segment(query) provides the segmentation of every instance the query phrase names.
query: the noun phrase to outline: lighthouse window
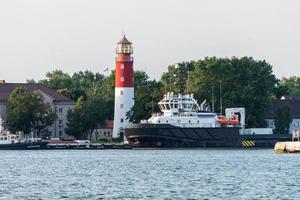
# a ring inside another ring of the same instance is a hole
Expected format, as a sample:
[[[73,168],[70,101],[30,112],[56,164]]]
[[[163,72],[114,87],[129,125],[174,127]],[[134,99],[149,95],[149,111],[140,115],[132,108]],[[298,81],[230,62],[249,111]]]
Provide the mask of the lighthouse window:
[[[120,105],[121,110],[124,106],[123,104],[120,104]]]
[[[121,64],[120,67],[120,69],[124,69],[124,64]]]
[[[122,89],[120,92],[120,95],[123,95],[124,94]]]
[[[124,77],[122,77],[124,76],[120,77],[120,81],[123,82],[124,82]]]
[[[124,121],[123,117],[122,119],[121,117],[120,122],[123,123]]]

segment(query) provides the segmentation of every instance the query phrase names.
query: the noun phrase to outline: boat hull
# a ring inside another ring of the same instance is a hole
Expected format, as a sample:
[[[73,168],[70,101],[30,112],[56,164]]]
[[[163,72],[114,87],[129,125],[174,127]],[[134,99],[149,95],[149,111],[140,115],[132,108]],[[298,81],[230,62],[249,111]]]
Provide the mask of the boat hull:
[[[272,134],[256,135],[240,135],[240,128],[236,127],[201,128],[183,128],[166,124],[130,124],[125,129],[125,135],[130,145],[135,148],[273,148],[276,142],[281,141],[286,141],[290,139],[290,135],[276,135]]]
[[[31,150],[42,149],[46,149],[47,147],[48,142],[33,142],[29,143],[22,143],[6,144],[0,144],[0,150]]]

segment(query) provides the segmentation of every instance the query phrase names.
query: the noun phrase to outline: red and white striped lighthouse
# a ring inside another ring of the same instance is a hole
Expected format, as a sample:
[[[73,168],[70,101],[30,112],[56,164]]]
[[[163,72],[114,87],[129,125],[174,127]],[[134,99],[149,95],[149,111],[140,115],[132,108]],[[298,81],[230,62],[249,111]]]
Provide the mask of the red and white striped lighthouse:
[[[133,61],[133,57],[130,55],[133,53],[132,44],[124,35],[122,39],[117,43],[116,54],[117,54],[115,64],[115,99],[114,116],[113,137],[115,138],[120,137],[126,139],[124,135],[124,129],[126,125],[128,125],[129,121],[126,115],[131,108],[134,104],[134,80]]]

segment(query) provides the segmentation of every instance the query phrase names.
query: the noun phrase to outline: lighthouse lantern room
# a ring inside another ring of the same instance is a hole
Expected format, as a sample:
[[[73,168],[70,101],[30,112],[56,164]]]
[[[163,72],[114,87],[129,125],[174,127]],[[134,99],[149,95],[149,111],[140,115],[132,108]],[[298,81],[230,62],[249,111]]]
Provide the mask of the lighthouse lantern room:
[[[116,138],[120,137],[126,139],[124,134],[124,130],[125,126],[129,124],[129,120],[127,118],[126,114],[131,108],[134,104],[134,82],[133,61],[132,52],[133,54],[132,44],[124,35],[122,39],[117,43],[116,53],[115,68],[115,97],[114,116],[113,137]]]

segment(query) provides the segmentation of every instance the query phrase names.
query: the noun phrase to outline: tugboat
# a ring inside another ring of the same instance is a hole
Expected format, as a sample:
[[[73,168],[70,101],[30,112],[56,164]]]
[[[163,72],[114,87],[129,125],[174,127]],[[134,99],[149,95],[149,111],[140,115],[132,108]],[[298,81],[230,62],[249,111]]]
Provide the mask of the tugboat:
[[[192,95],[175,95],[172,93],[167,93],[158,105],[162,113],[152,115],[148,120],[144,120],[137,124],[132,123],[125,127],[125,135],[130,145],[134,148],[219,148],[264,147],[273,148],[276,141],[283,141],[290,137],[289,135],[280,135],[272,134],[272,129],[245,129],[245,108],[225,108],[225,116],[219,116],[215,113],[209,111],[205,105],[206,100],[199,105]]]
[[[6,131],[2,131],[1,133],[0,131],[0,150],[26,150],[39,149],[43,149],[47,148],[47,142],[37,141],[36,142],[28,141],[21,140],[19,135],[17,134],[13,134]]]

